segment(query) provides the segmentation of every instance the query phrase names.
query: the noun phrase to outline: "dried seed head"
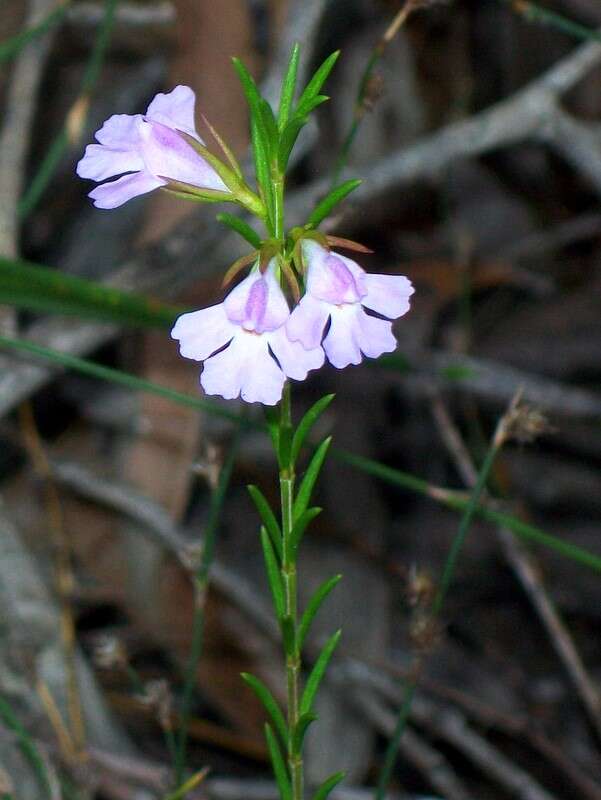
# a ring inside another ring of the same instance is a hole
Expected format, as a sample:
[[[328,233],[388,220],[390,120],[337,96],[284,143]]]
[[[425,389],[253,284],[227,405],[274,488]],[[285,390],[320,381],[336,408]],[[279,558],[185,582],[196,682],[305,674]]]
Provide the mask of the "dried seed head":
[[[418,568],[413,564],[408,577],[407,592],[407,601],[411,607],[430,608],[436,592],[436,588],[431,576],[427,571]]]
[[[163,679],[151,680],[144,685],[144,694],[139,697],[139,702],[147,708],[155,712],[162,728],[165,730],[171,729],[173,713],[173,698],[171,690],[167,681]]]
[[[417,608],[412,616],[409,627],[409,634],[412,645],[417,652],[422,654],[431,652],[436,646],[440,638],[441,632],[441,626],[438,620],[428,611]]]
[[[520,443],[530,443],[540,436],[555,430],[551,425],[541,409],[523,403],[520,396],[516,396],[516,398],[500,421],[495,436],[495,445],[499,447],[512,440],[516,440]]]

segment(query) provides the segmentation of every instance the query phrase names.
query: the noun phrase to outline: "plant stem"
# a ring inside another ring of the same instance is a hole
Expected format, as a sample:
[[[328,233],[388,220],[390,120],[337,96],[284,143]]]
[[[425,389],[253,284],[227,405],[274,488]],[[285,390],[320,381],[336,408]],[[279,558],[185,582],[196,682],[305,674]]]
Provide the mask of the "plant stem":
[[[294,465],[290,452],[290,444],[292,432],[291,409],[291,392],[289,383],[285,383],[280,410],[280,484],[282,531],[282,555],[281,572],[285,597],[285,612],[290,621],[290,629],[295,633],[291,641],[283,640],[286,659],[287,693],[287,715],[288,731],[287,754],[292,790],[292,800],[303,800],[303,767],[302,754],[296,747],[294,735],[299,721],[301,660],[297,632],[297,581],[296,554],[292,546],[294,485],[295,479]]]

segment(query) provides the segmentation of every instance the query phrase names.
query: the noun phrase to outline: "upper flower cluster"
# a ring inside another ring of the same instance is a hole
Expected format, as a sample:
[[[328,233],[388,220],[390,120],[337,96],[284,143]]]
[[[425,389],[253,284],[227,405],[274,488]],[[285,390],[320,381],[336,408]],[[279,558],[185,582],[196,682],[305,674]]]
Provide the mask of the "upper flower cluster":
[[[291,277],[284,242],[280,240],[265,267],[259,253],[250,272],[220,304],[179,316],[171,333],[184,357],[204,362],[200,381],[206,393],[274,406],[280,399],[286,378],[303,380],[311,370],[319,368],[326,358],[336,369],[360,363],[363,356],[375,358],[396,348],[391,322],[408,312],[413,286],[405,276],[366,273],[355,261],[331,250],[325,237],[304,231],[299,237],[295,262],[306,292],[291,311],[282,287],[282,276]],[[134,197],[160,187],[171,188],[184,186],[190,194],[197,190],[202,199],[233,199],[254,210],[257,206],[264,211],[260,201],[243,182],[234,162],[235,174],[215,158],[204,147],[194,125],[195,96],[190,87],[178,86],[170,94],[157,94],[144,115],[116,115],[109,118],[95,136],[100,144],[89,145],[77,168],[79,175],[102,183],[89,194],[99,208],[114,208]],[[236,190],[231,193],[221,176]],[[231,154],[224,148],[231,164]]]
[[[111,116],[96,133],[97,144],[88,145],[76,168],[78,176],[100,182],[121,175],[118,179],[102,183],[89,194],[97,208],[108,209],[116,208],[134,197],[147,193],[172,181],[221,192],[229,192],[227,187],[214,169],[180,134],[186,134],[199,143],[204,144],[195,127],[195,95],[190,87],[179,85],[168,94],[158,93],[148,107],[145,115],[131,115],[119,114]]]

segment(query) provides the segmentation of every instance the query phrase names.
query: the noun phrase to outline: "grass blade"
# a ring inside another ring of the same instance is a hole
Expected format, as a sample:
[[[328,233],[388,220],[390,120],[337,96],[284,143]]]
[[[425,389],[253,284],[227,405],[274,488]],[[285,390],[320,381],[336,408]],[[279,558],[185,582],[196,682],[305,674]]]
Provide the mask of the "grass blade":
[[[291,534],[291,547],[293,553],[297,551],[307,526],[321,513],[322,509],[318,507],[314,507],[308,509],[302,513],[298,519],[294,524]]]
[[[286,73],[281,85],[278,115],[278,128],[280,132],[284,129],[288,121],[295,93],[300,53],[300,45],[295,43],[292,49]]]
[[[292,791],[288,774],[279,746],[270,725],[266,723],[265,728],[265,733],[276,781],[280,790],[282,800],[292,800]]]
[[[303,477],[296,497],[294,501],[293,512],[293,519],[296,522],[306,510],[310,500],[312,492],[328,450],[331,443],[332,437],[327,437],[319,446],[316,450]]]
[[[256,507],[273,545],[280,560],[282,555],[282,535],[280,527],[268,501],[260,490],[255,485],[249,485],[247,488]]]
[[[281,738],[283,745],[286,745],[288,735],[286,722],[283,714],[280,708],[268,687],[259,679],[251,674],[247,673],[241,673],[242,678],[256,694],[271,717],[277,731]]]
[[[299,100],[298,108],[316,96],[317,96],[320,90],[340,55],[340,50],[334,52],[329,56],[325,60],[316,71],[305,88]]]
[[[228,213],[220,213],[216,215],[216,219],[221,223],[226,225],[237,233],[243,238],[255,249],[259,249],[261,244],[261,238],[254,230],[254,229],[240,218]]]
[[[301,715],[310,713],[315,697],[328,665],[328,664],[341,636],[341,630],[338,630],[328,641],[321,652],[311,671],[301,699],[300,710]]]
[[[291,460],[294,464],[306,439],[312,428],[321,415],[330,404],[336,395],[328,394],[323,397],[314,404],[303,416],[293,436],[291,448]]]
[[[280,622],[285,617],[285,597],[278,565],[274,551],[268,533],[262,525],[260,535],[268,580],[272,595],[277,617]]]
[[[344,778],[345,772],[338,772],[333,775],[324,782],[315,793],[313,800],[325,800],[338,783]]]
[[[0,302],[35,311],[78,316],[97,320],[115,322],[147,328],[168,329],[173,326],[175,320],[185,309],[174,306],[130,292],[120,290],[101,283],[66,274],[57,270],[24,261],[7,259],[0,256]]]
[[[28,28],[20,32],[8,39],[0,43],[0,63],[3,63],[16,55],[31,41],[47,32],[53,25],[58,24],[65,15],[72,0],[64,0],[60,4],[42,19],[39,23]]]
[[[323,582],[321,585],[313,594],[302,617],[298,632],[298,647],[301,649],[305,641],[312,622],[319,609],[329,594],[342,578],[342,574],[338,574]]]
[[[336,187],[331,191],[322,199],[308,218],[308,224],[315,228],[330,214],[334,207],[341,202],[363,182],[358,179],[350,180]]]

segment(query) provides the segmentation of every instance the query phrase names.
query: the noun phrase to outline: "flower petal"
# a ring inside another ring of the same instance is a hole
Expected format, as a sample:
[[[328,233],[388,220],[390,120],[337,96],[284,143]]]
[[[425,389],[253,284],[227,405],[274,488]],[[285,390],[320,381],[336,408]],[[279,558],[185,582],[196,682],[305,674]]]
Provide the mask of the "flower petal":
[[[87,146],[84,155],[77,164],[76,171],[79,176],[97,181],[102,181],[114,176],[130,172],[136,172],[144,169],[144,162],[139,153],[132,151],[122,150],[102,145],[92,144]]]
[[[109,117],[95,135],[96,140],[101,144],[106,146],[123,150],[133,150],[137,148],[139,144],[139,139],[138,124],[142,119],[142,115],[138,114],[134,115],[118,114]]]
[[[307,281],[307,289],[310,294],[317,298],[333,304],[352,303],[360,299],[365,292],[355,276],[361,277],[364,271],[352,261],[329,251],[313,240],[304,240],[302,246],[304,260],[308,270]]]
[[[147,170],[156,176],[160,176],[200,187],[224,191],[228,189],[212,167],[175,131],[160,122],[141,122],[139,128],[142,142],[141,151]]]
[[[327,323],[332,306],[325,302],[317,299],[306,293],[293,310],[286,324],[287,337],[292,341],[299,341],[305,349],[312,350],[320,346],[324,329]]]
[[[266,405],[275,405],[281,397],[285,376],[269,353],[266,339],[262,336],[239,329],[229,347],[213,356],[205,362],[201,378],[201,384],[207,394],[216,394],[228,399],[233,399],[239,396],[247,402],[260,402]]]
[[[165,185],[163,181],[146,172],[137,172],[139,173],[125,175],[116,180],[97,186],[88,196],[94,200],[95,207],[103,209],[110,209],[118,207],[134,197],[145,194],[160,186]]]
[[[354,335],[354,329],[357,324],[357,313],[362,310],[359,304],[339,306],[331,306],[331,326],[323,342],[323,347],[328,359],[333,366],[340,369],[352,364],[359,364],[362,359],[361,352]]]
[[[228,320],[222,303],[208,308],[184,314],[178,318],[171,332],[171,337],[180,341],[180,352],[183,357],[201,361],[206,359],[230,341],[238,329]]]
[[[271,349],[278,361],[282,370],[286,376],[298,380],[304,380],[310,370],[317,369],[323,365],[325,356],[321,345],[307,351],[299,341],[292,342],[288,337],[284,325],[277,330],[264,335],[268,338]]]
[[[240,325],[247,330],[259,333],[275,330],[285,323],[290,314],[287,302],[274,273],[273,260],[262,275],[258,269],[253,269],[248,276],[233,289],[225,299],[224,304],[227,315],[230,320]]]
[[[183,85],[178,85],[170,93],[158,93],[149,105],[146,114],[149,119],[160,123],[170,128],[186,132],[202,142],[195,128],[195,93],[190,87]]]
[[[392,332],[392,323],[369,315],[360,308],[356,315],[352,330],[354,341],[366,357],[376,358],[385,353],[395,351],[397,342]]]
[[[410,306],[409,299],[414,292],[412,284],[405,276],[377,274],[366,274],[365,279],[367,294],[361,301],[364,306],[391,319],[399,318],[407,312]]]

